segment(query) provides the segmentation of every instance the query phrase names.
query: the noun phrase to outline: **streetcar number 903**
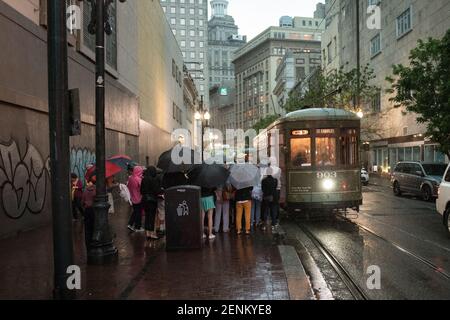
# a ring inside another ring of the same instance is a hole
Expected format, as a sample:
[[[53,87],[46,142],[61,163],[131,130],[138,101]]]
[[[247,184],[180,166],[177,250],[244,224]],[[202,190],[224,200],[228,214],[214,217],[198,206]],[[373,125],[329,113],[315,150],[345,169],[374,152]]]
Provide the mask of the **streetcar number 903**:
[[[321,180],[322,179],[323,179],[337,178],[337,172],[334,171],[330,172],[326,171],[328,172],[317,172],[317,179]]]

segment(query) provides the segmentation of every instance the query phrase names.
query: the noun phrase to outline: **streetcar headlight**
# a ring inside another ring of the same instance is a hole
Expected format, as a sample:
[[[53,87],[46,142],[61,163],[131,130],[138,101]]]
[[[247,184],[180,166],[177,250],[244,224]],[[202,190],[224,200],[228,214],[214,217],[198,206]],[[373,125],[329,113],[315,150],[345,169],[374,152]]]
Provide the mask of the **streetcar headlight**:
[[[323,187],[326,191],[330,191],[334,189],[335,187],[335,182],[333,180],[329,179],[325,179],[323,182]]]

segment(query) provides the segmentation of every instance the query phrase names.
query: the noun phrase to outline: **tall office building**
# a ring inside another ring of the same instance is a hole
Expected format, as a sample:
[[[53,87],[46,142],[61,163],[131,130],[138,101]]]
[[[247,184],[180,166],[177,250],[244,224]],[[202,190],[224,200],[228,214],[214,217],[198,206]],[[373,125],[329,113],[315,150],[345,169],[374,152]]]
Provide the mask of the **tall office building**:
[[[209,65],[209,81],[210,87],[221,86],[224,82],[234,80],[234,66],[232,63],[234,52],[246,43],[246,37],[240,36],[238,34],[238,27],[235,23],[233,17],[227,14],[228,2],[227,0],[211,0],[212,13],[212,17],[208,24]]]
[[[235,53],[233,62],[235,66],[236,82],[236,120],[235,127],[239,128],[248,129],[255,125],[260,120],[270,115],[284,115],[283,107],[279,105],[280,101],[274,92],[277,87],[277,69],[287,52],[304,53],[312,65],[320,63],[317,59],[324,27],[321,23],[323,19],[300,17],[289,17],[285,16],[280,19],[280,25],[269,27],[241,48]],[[299,63],[299,67],[303,67],[304,63]],[[305,58],[299,56],[299,60]]]
[[[233,62],[234,52],[246,44],[246,37],[238,35],[238,28],[232,16],[227,14],[228,4],[228,0],[211,0],[212,14],[211,20],[208,23],[209,71],[210,97],[212,120],[211,124],[215,128],[223,130],[233,127],[236,121],[234,109],[235,81],[235,74]]]
[[[208,0],[160,0],[164,12],[181,49],[187,69],[194,80],[200,95],[204,95],[204,100],[207,107],[209,104],[209,75],[207,57],[208,59],[208,37],[207,33],[208,9]]]

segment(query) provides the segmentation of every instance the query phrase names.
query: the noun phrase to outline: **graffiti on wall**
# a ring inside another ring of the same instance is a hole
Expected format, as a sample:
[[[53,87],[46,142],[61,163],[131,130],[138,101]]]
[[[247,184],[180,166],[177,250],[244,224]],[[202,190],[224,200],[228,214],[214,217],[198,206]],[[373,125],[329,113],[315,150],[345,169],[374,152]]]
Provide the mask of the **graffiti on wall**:
[[[0,142],[0,207],[6,216],[12,219],[19,219],[28,212],[32,214],[40,214],[44,209],[47,200],[47,196],[50,191],[50,171],[49,158],[44,158],[40,153],[35,146],[27,141],[25,154],[21,154],[16,141],[12,140],[11,142],[5,143]]]
[[[81,181],[85,182],[83,178],[85,175],[88,165],[91,165],[95,163],[95,152],[85,148],[72,148],[70,162],[71,160],[71,173],[75,173],[79,177]]]

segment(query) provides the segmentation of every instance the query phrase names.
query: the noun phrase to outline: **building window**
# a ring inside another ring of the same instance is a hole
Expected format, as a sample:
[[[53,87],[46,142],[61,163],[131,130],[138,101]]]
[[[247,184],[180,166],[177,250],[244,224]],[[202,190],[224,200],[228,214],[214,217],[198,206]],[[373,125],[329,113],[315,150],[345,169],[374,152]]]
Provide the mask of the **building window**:
[[[375,95],[372,100],[372,110],[377,113],[381,111],[381,91],[378,91]]]
[[[172,59],[172,75],[175,79],[176,75],[176,64],[174,59]]]
[[[397,28],[397,37],[399,38],[403,36],[412,30],[412,12],[411,8],[408,8],[407,10],[402,13],[398,18],[397,16],[397,24],[396,22]]]
[[[182,123],[182,111],[174,102],[173,105],[173,118],[177,123],[181,125]]]
[[[381,52],[381,36],[382,35],[378,34],[371,40],[370,45],[370,53],[372,57],[376,56],[377,55]]]
[[[332,43],[330,42],[327,47],[328,65],[329,64],[331,63],[333,59],[332,52],[331,47],[332,49]]]
[[[113,69],[117,71],[117,21],[116,0],[114,0],[110,6],[109,10],[110,18],[110,23],[112,30],[112,34],[105,36],[105,54],[106,64]],[[86,1],[83,4],[83,37],[82,42],[83,46],[87,48],[91,53],[92,57],[96,56],[95,55],[95,35],[91,35],[88,31],[88,26],[91,19],[90,17],[91,13],[91,3]]]

